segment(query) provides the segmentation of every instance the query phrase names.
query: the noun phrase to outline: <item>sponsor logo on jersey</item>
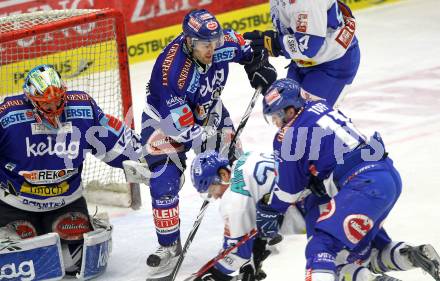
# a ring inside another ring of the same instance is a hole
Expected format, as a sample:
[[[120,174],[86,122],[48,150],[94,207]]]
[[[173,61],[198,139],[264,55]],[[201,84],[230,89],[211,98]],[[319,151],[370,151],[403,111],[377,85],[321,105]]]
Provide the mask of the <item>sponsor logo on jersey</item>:
[[[289,49],[292,53],[296,53],[300,52],[298,51],[296,39],[292,36],[287,36],[286,38],[287,40],[287,44]]]
[[[50,197],[57,196],[61,195],[65,193],[69,190],[69,185],[67,182],[63,182],[63,183],[51,186],[41,185],[37,186],[28,184],[29,183],[24,183],[21,187],[20,192],[44,197]]]
[[[183,105],[185,102],[186,101],[182,98],[177,96],[174,96],[170,98],[171,99],[166,100],[166,103],[168,107],[172,107],[178,105]]]
[[[213,93],[220,92],[218,95],[220,95],[221,92],[223,88],[223,85],[222,85],[225,80],[225,78],[224,69],[222,68],[223,69],[216,70],[212,79],[211,83],[210,84],[209,77],[206,77],[205,80],[206,84],[202,84],[200,90],[200,94],[203,98],[204,97],[209,93]]]
[[[25,239],[37,236],[37,232],[35,228],[29,221],[22,220],[18,220],[12,222],[7,225],[7,227],[10,227],[19,235],[21,239]]]
[[[218,28],[218,26],[217,22],[213,21],[209,21],[206,25],[208,29],[213,31],[214,30]]]
[[[66,119],[93,119],[93,114],[92,107],[90,106],[67,106],[64,111]]]
[[[235,56],[235,52],[236,48],[232,47],[227,47],[229,48],[223,48],[217,51],[213,54],[213,61],[217,63],[219,62],[226,61],[231,61]]]
[[[207,116],[212,103],[211,99],[210,101],[204,103],[196,106],[196,117],[198,120],[202,120],[206,118]]]
[[[180,73],[177,84],[179,89],[182,90],[186,82],[192,62],[189,58],[186,58],[184,65]]]
[[[193,17],[190,17],[190,19],[188,23],[188,24],[194,31],[198,32],[200,29],[202,25],[198,20]]]
[[[90,225],[89,218],[84,214],[80,212],[70,212],[59,217],[53,224],[52,228],[59,234],[61,239],[68,240],[78,240],[83,238],[83,234],[88,232],[92,230]]]
[[[64,199],[58,200],[59,201],[44,202],[40,202],[38,201],[25,198],[25,199],[22,200],[22,204],[27,205],[34,207],[35,207],[40,210],[56,209],[66,205],[66,203]]]
[[[115,117],[109,114],[105,114],[99,121],[101,125],[114,134],[114,135],[119,136],[121,133],[124,127],[124,125],[122,121]]]
[[[66,99],[69,101],[86,101],[91,100],[90,96],[88,94],[82,93],[84,94],[70,94],[66,95]]]
[[[300,13],[297,18],[296,25],[296,31],[300,32],[305,33],[307,32],[308,20],[308,14],[306,13]]]
[[[344,18],[345,24],[345,25],[340,31],[338,35],[335,40],[344,48],[347,49],[350,45],[354,37],[356,26],[355,20],[352,18],[346,18],[348,17]]]
[[[14,263],[6,264],[2,265],[0,269],[0,280],[15,280],[28,281],[35,280],[36,275],[33,260],[28,260],[21,262],[18,266]]]
[[[23,100],[10,100],[6,102],[5,103],[0,105],[0,114],[4,112],[6,110],[11,107],[23,105],[24,104]]]
[[[39,143],[31,143],[30,137],[26,137],[26,153],[27,157],[33,157],[49,155],[56,155],[60,157],[66,156],[70,159],[75,159],[79,155],[79,151],[80,141],[72,141],[68,144],[62,141],[56,142],[52,137],[48,136],[47,141],[43,141]]]
[[[184,127],[188,127],[193,125],[194,123],[194,116],[190,108],[187,104],[186,104],[174,109],[170,109],[171,115],[173,120],[176,125],[177,129],[180,129]]]
[[[368,216],[361,214],[353,214],[355,215],[350,215],[345,218],[343,224],[345,234],[348,239],[351,243],[356,244],[365,237],[368,233],[374,226],[374,222]]]
[[[51,184],[58,183],[64,181],[69,178],[73,175],[78,173],[78,169],[70,169],[48,170],[42,170],[24,171],[20,171],[19,174],[24,177],[26,181],[32,184]]]
[[[331,199],[327,204],[319,205],[320,215],[320,216],[317,221],[318,222],[325,220],[329,218],[334,214],[336,209],[336,205],[334,199]]]
[[[168,84],[168,79],[169,71],[171,67],[171,65],[179,48],[179,44],[176,43],[172,45],[168,51],[162,64],[162,84],[163,86],[167,86]]]
[[[152,155],[158,155],[175,153],[184,151],[184,145],[178,142],[172,138],[168,136],[166,136],[160,129],[153,132],[153,133],[149,138],[147,142],[148,146],[147,147],[147,152],[151,154]]]
[[[32,135],[45,134],[45,135],[49,134],[68,133],[72,133],[73,129],[72,128],[72,122],[68,121],[70,122],[66,122],[62,123],[60,128],[49,128],[45,125],[41,123],[32,123],[31,126]]]
[[[194,94],[199,88],[200,86],[199,79],[200,81],[200,73],[197,71],[193,71],[193,75],[190,83],[188,87],[187,91]]]
[[[31,121],[35,120],[32,110],[29,109],[25,110],[11,111],[0,119],[0,123],[3,128],[6,128],[12,125]]]

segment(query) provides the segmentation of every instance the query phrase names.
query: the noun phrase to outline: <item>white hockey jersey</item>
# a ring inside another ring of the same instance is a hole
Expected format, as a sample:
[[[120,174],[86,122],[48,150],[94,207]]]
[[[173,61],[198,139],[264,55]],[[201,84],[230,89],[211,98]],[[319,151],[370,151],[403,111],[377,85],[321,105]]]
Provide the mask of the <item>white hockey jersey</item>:
[[[299,67],[308,67],[320,64],[337,59],[343,56],[349,47],[357,42],[355,35],[355,21],[348,7],[342,4],[338,4],[338,0],[270,0],[270,8],[271,16],[274,27],[280,34],[280,43],[282,47],[284,56],[294,60]]]
[[[254,152],[247,152],[240,157],[234,164],[232,168],[230,188],[226,190],[222,197],[220,204],[220,210],[225,223],[224,234],[224,249],[228,248],[232,243],[239,241],[241,237],[251,232],[251,230],[256,228],[256,203],[267,193],[269,193],[274,184],[275,175],[274,173],[275,169],[273,155],[269,154]],[[219,262],[216,268],[228,274],[237,270],[252,256],[252,252],[253,240],[250,243],[246,243],[230,254]],[[290,229],[289,234],[296,233],[301,234],[305,233],[305,224],[302,216],[296,208],[292,206],[286,214],[289,223],[285,227]]]

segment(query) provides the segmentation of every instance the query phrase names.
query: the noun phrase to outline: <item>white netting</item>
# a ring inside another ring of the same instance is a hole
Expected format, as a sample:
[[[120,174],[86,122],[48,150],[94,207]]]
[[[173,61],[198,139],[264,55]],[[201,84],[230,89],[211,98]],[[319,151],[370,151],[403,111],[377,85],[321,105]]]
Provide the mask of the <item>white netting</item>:
[[[57,11],[45,11],[0,18],[0,102],[6,96],[21,94],[23,81],[27,72],[35,66],[42,63],[55,65],[70,90],[82,90],[91,95],[105,112],[124,120],[123,106],[117,42],[116,21],[114,17],[99,16],[90,21],[83,21],[76,25],[72,25],[69,21],[95,13],[98,10],[61,10]],[[83,180],[86,186],[88,182],[99,183],[103,186],[110,184],[124,183],[125,179],[121,169],[114,169],[89,155],[83,170]],[[37,34],[32,33],[32,29],[45,29]],[[11,33],[19,34],[11,37]],[[64,24],[59,27],[60,22]]]

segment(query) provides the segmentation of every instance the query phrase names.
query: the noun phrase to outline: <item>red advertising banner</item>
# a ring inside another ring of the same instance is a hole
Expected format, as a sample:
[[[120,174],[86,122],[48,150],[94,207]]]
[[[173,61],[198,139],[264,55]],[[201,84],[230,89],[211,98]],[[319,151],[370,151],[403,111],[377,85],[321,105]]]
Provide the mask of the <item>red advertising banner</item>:
[[[17,14],[39,11],[44,11],[60,9],[88,9],[115,8],[121,11],[125,18],[127,35],[131,35],[139,33],[181,23],[184,16],[189,10],[196,8],[204,8],[215,14],[223,13],[225,12],[268,2],[267,0],[163,0],[133,0],[129,1],[113,0],[23,0],[19,1],[11,0],[0,1],[0,17]]]

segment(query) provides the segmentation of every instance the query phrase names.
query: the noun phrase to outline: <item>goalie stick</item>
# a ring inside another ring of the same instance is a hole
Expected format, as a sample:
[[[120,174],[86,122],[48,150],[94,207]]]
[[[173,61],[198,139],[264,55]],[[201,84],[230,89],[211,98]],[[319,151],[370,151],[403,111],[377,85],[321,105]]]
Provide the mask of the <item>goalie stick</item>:
[[[187,251],[194,238],[197,231],[199,227],[207,207],[210,201],[206,199],[203,203],[192,229],[187,239],[180,255],[177,262],[170,275],[154,278],[147,278],[146,281],[174,281],[181,266]],[[231,164],[235,159],[234,153],[237,140],[246,124],[250,116],[250,114],[263,88],[258,87],[255,91],[247,108],[237,128],[229,146],[228,159]]]

